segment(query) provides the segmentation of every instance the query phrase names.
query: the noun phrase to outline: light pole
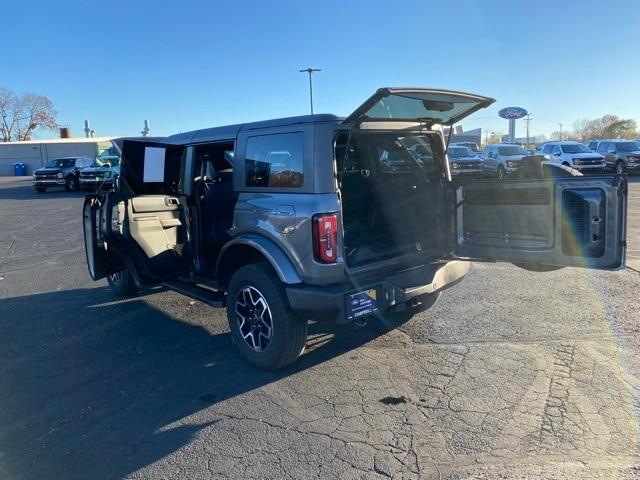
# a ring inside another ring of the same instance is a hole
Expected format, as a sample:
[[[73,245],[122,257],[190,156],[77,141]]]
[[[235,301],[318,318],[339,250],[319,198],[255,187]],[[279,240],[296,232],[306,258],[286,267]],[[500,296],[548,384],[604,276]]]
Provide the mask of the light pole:
[[[310,102],[310,106],[311,114],[313,114],[314,113],[313,108],[313,100],[312,79],[312,74],[315,72],[319,72],[322,70],[320,69],[315,69],[310,67],[306,69],[299,70],[300,73],[308,73],[309,77],[309,82]]]
[[[530,141],[529,128],[531,120],[531,113],[528,113],[526,117],[525,116],[526,126],[526,138],[527,146],[529,145]]]

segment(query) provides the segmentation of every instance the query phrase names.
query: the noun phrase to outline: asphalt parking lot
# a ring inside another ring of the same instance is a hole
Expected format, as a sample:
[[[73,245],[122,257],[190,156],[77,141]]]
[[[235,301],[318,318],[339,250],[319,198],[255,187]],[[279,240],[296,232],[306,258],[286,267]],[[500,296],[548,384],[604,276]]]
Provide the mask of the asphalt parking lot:
[[[60,192],[34,193],[28,179],[0,178],[0,479],[88,479],[147,478],[151,479],[260,478],[471,478],[626,479],[640,476],[640,181],[631,183],[629,230],[630,269],[618,272],[596,272],[569,268],[547,273],[531,273],[506,264],[475,264],[465,281],[443,294],[436,306],[395,331],[381,336],[368,328],[348,327],[331,331],[315,326],[305,356],[294,366],[278,373],[265,373],[246,365],[229,341],[224,313],[160,288],[126,301],[115,298],[104,281],[93,283],[86,272],[81,223],[82,194]]]

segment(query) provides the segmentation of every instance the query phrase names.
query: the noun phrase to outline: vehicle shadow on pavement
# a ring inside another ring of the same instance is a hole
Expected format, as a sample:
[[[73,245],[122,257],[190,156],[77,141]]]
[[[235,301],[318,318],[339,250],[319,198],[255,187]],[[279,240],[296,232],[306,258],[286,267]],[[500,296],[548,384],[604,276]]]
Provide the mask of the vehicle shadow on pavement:
[[[94,480],[120,478],[152,463],[188,444],[197,432],[214,424],[223,417],[209,411],[205,420],[184,419],[216,404],[316,365],[375,338],[375,331],[359,329],[357,335],[322,335],[323,328],[316,326],[316,341],[323,344],[302,357],[298,363],[279,372],[265,372],[249,366],[235,350],[228,333],[213,334],[204,328],[167,315],[140,298],[123,301],[116,299],[107,287],[46,293],[0,300],[0,478],[90,478]]]
[[[22,180],[9,181],[5,180],[0,183],[0,200],[42,200],[62,198],[70,198],[75,197],[84,198],[85,194],[91,193],[91,190],[84,190],[67,192],[63,187],[53,187],[42,193],[36,191],[30,182]]]

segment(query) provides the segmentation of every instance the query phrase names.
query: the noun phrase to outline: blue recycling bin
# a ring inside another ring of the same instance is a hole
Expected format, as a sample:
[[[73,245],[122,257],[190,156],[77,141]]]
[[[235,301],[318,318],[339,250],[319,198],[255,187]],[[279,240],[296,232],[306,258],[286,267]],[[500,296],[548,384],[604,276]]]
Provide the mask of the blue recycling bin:
[[[26,174],[26,165],[23,163],[15,163],[13,164],[14,168],[14,175],[17,176],[25,176]]]

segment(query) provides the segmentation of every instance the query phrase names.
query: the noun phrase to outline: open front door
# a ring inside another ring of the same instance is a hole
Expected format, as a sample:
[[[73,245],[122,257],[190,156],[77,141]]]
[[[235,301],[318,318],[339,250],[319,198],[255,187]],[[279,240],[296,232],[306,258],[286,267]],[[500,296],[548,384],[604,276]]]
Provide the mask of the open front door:
[[[603,269],[617,269],[623,267],[625,263],[627,184],[622,176],[604,177],[578,177],[497,182],[476,181],[456,186],[452,231],[453,257],[468,260],[509,262],[533,267],[537,265],[568,266]]]
[[[84,210],[85,232],[85,245],[89,270],[92,278],[97,279],[126,268],[132,271],[137,280],[149,284],[159,283],[186,273],[191,260],[190,235],[188,227],[188,212],[186,199],[180,190],[180,178],[184,147],[159,143],[124,140],[122,148],[121,171],[116,191],[87,197]]]

